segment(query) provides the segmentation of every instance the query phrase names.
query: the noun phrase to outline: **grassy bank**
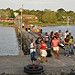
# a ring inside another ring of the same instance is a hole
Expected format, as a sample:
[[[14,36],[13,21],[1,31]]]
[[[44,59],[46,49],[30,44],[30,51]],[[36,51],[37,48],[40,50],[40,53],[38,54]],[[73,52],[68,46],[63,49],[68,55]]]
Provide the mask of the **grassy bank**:
[[[15,23],[5,22],[0,22],[0,25],[5,25],[3,26],[8,25],[13,25]]]
[[[28,23],[30,24],[35,25],[39,25],[42,26],[40,25],[45,26],[56,26],[67,25],[67,23],[60,23],[62,22],[58,23],[51,24],[47,23]],[[75,23],[70,23],[70,25],[75,25]]]

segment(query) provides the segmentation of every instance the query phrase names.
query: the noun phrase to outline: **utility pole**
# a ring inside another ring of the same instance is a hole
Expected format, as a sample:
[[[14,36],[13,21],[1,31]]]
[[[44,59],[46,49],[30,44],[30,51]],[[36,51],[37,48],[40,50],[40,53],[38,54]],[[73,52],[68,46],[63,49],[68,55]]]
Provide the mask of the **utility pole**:
[[[69,30],[69,16],[67,16],[67,30]]]
[[[22,49],[22,16],[23,8],[23,4],[21,8],[20,7],[21,17],[21,24],[20,28],[21,32],[21,51]]]

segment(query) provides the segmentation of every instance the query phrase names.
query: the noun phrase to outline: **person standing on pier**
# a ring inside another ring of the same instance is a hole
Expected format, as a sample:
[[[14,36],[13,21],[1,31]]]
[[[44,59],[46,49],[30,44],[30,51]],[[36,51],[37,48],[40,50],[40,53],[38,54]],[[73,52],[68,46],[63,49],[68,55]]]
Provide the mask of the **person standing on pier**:
[[[47,42],[47,46],[49,49],[50,45],[50,41],[48,40],[50,40],[47,32],[45,33],[45,37],[44,41]]]
[[[42,27],[41,25],[40,32],[41,34],[42,32]]]
[[[47,45],[45,44],[43,40],[41,40],[41,42],[39,46],[39,53],[41,56],[41,62],[43,62],[43,56],[44,58],[44,64],[46,62],[46,58],[47,54],[46,49]]]
[[[64,40],[69,33],[68,29],[65,33],[64,38]]]
[[[69,35],[67,35],[64,41],[65,46],[64,55],[66,55],[66,56],[71,57],[70,54],[70,46],[69,39]],[[67,50],[67,54],[66,53]]]
[[[74,42],[73,35],[72,37],[70,32],[69,34],[69,38],[70,48],[70,52],[73,56],[74,55],[73,44],[74,46]]]
[[[35,42],[36,44],[37,49],[39,49],[40,41],[44,39],[43,38],[40,33],[39,36],[36,40]]]
[[[50,48],[51,46],[52,40],[54,36],[54,32],[52,31],[51,30],[50,37]]]
[[[60,43],[56,36],[54,36],[54,39],[52,41],[52,47],[55,53],[56,57],[54,58],[59,59],[59,48],[58,44]]]
[[[37,33],[39,36],[39,28],[37,28]]]
[[[39,52],[41,56],[41,62],[43,62],[43,56],[44,58],[44,62],[46,62],[46,58],[47,54],[46,49],[47,45],[45,44],[43,40],[41,40],[41,42],[39,46]]]
[[[31,40],[30,48],[29,46],[31,57],[31,64],[33,64],[33,61],[36,61],[37,64],[39,64],[36,58],[35,57],[35,51],[36,53],[35,44],[33,38],[29,40]]]
[[[74,54],[74,52],[73,47],[75,42],[74,41],[73,36],[71,36],[69,43],[70,41],[70,50],[71,50],[70,52],[73,56]]]
[[[60,29],[58,35],[59,33],[59,39],[63,40],[62,39],[62,37],[63,35],[61,31]]]
[[[24,28],[24,21],[22,24],[22,28]]]
[[[35,33],[35,26],[32,27],[33,33]]]

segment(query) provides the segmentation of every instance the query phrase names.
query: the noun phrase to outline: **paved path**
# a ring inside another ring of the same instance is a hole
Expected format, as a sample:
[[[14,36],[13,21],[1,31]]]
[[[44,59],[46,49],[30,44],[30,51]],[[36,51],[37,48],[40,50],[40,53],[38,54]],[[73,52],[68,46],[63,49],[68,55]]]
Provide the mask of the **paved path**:
[[[29,63],[30,65],[30,55],[26,55],[22,57],[18,56],[0,56],[0,74],[3,73],[10,74],[14,74],[12,75],[17,74],[21,75],[24,74],[25,75],[24,70],[24,66],[28,65]],[[55,57],[56,56],[50,57],[52,58],[49,57],[47,58],[48,62],[44,64],[45,63],[40,63],[40,66],[41,64],[44,68],[44,71],[46,74],[56,72],[60,72],[58,73],[63,72],[70,72],[72,68],[74,71],[75,69],[75,56],[73,56],[70,58],[66,57],[62,54],[60,54],[60,60],[56,60]],[[31,36],[31,32],[29,35],[27,31],[26,33],[24,29],[23,30],[23,34],[27,36],[24,37],[28,37],[28,35],[33,38],[36,39],[36,37],[32,35]],[[60,53],[62,52],[61,50]],[[38,59],[38,56],[37,57]]]
[[[24,72],[24,69],[23,69],[25,65],[31,64],[30,63],[30,55],[26,55],[22,57],[18,56],[0,56],[0,74],[4,72],[4,73],[9,74],[20,74],[18,75],[22,74],[26,74]],[[46,73],[59,72],[68,72],[72,70],[70,69],[74,69],[75,71],[75,56],[73,56],[70,58],[64,56],[60,54],[60,60],[53,59],[55,58],[53,57],[50,58],[50,57],[47,58],[48,62],[46,64],[42,63],[39,64],[43,65],[44,69],[45,74]]]

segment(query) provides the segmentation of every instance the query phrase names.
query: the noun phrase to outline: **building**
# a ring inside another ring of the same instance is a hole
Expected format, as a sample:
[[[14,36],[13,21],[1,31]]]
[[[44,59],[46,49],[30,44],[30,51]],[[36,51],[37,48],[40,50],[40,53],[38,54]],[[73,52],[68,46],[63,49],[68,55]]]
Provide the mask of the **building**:
[[[22,15],[23,20],[25,21],[26,20],[31,23],[37,23],[38,22],[38,18],[34,15]],[[17,15],[17,19],[20,20],[21,18],[20,14],[18,17]]]
[[[12,23],[14,19],[12,18],[7,19],[3,18],[0,18],[0,22],[11,22]]]

